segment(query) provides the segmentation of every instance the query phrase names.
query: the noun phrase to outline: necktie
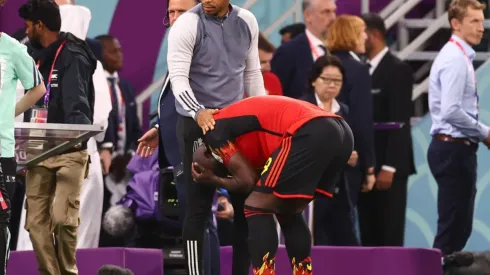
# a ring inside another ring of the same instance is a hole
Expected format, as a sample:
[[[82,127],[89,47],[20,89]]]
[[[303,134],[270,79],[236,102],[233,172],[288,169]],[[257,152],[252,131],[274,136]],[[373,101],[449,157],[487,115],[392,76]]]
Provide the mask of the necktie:
[[[119,122],[119,106],[117,96],[117,92],[116,85],[117,79],[114,77],[108,77],[107,80],[109,81],[110,85],[111,96],[112,102],[112,109],[117,115],[117,116]]]
[[[117,105],[117,95],[116,82],[116,78],[114,77],[108,77],[107,80],[109,81],[110,85],[111,97],[113,106],[116,105]]]
[[[325,56],[327,54],[327,50],[325,46],[321,45],[318,46],[323,50]]]

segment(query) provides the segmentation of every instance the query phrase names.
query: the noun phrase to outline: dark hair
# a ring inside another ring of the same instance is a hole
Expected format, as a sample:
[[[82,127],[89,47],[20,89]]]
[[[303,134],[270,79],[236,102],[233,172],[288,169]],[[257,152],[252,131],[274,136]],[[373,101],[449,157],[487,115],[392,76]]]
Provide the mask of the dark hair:
[[[289,25],[288,25],[279,30],[280,35],[285,35],[283,34],[290,33],[291,35],[291,39],[300,34],[304,33],[306,28],[304,24],[302,23],[297,23]]]
[[[384,39],[386,36],[386,28],[384,20],[377,14],[375,13],[368,13],[361,15],[361,17],[365,23],[368,30],[378,30]]]
[[[95,37],[94,39],[98,40],[102,42],[112,40],[116,39],[115,38],[114,36],[107,34],[103,35],[100,35]]]
[[[273,53],[276,49],[272,43],[264,36],[262,32],[259,33],[258,47],[259,49],[264,51],[268,53]]]
[[[51,31],[55,32],[59,32],[61,28],[61,17],[59,8],[55,1],[51,0],[30,0],[21,6],[18,11],[19,16],[25,20],[28,20],[36,23],[40,21]]]
[[[326,55],[319,57],[314,63],[308,76],[308,92],[310,93],[314,93],[314,88],[312,84],[322,73],[325,67],[331,66],[339,69],[342,75],[343,80],[345,77],[345,71],[340,59],[335,56],[331,55]]]
[[[134,275],[134,274],[131,270],[122,268],[114,265],[110,265],[109,264],[102,266],[98,271],[98,275]]]

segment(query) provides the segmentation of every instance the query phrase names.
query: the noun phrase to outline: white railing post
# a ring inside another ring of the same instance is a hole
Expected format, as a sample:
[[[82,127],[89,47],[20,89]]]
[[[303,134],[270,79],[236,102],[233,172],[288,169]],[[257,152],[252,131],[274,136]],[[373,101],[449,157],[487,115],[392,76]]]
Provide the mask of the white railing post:
[[[379,12],[379,16],[380,16],[384,19],[385,19],[400,7],[404,2],[404,0],[393,0],[381,11]]]
[[[295,2],[296,8],[296,12],[294,14],[294,22],[297,23],[302,22],[302,16],[303,12],[302,5],[302,0],[296,0],[296,4]]]
[[[370,6],[369,0],[361,0],[361,14],[368,13],[370,9],[369,4]]]
[[[441,28],[447,20],[447,13],[445,13],[435,20],[431,26],[430,26],[412,41],[409,45],[404,48],[399,52],[398,57],[403,60],[405,59],[412,53],[419,49],[421,45],[425,42]]]
[[[392,14],[385,20],[386,29],[389,29],[401,19],[411,10],[419,3],[422,1],[420,0],[409,0],[406,2],[401,6]]]
[[[263,33],[266,37],[268,36],[274,31],[284,22],[294,14],[298,7],[298,5],[299,5],[301,9],[301,2],[299,1],[297,1],[285,12],[275,21],[266,29],[263,32]]]

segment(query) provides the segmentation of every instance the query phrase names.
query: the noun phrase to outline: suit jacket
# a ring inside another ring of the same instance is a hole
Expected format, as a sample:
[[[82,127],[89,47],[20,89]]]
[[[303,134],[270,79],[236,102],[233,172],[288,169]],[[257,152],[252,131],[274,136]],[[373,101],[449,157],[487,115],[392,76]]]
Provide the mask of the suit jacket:
[[[368,67],[352,57],[349,52],[339,51],[331,53],[340,59],[345,69],[345,75],[342,88],[337,100],[347,105],[350,111],[347,121],[353,132],[355,144],[355,149],[359,155],[359,163],[361,169],[366,169],[375,166],[373,112],[372,98],[371,93],[371,78]]]
[[[169,165],[176,166],[182,163],[176,131],[178,116],[175,106],[175,98],[171,89],[168,73],[160,93],[158,103],[158,113],[159,135],[160,140],[159,153],[160,167],[165,167],[164,159]]]
[[[415,169],[412,142],[410,122],[410,118],[412,114],[412,91],[414,82],[411,67],[399,59],[389,51],[382,59],[374,71],[372,77],[372,92],[374,111],[374,122],[403,122],[405,127],[395,130],[383,130],[375,131],[375,144],[377,168],[380,169],[382,165],[386,165],[391,166],[397,169],[396,175],[406,177],[415,173]]]
[[[273,73],[277,75],[281,82],[283,89],[283,95],[294,98],[300,98],[307,89],[308,75],[313,64],[313,57],[308,39],[305,33],[302,33],[279,47],[275,53],[273,58],[271,61],[271,68]]]
[[[126,140],[125,151],[136,150],[138,144],[137,140],[142,136],[142,130],[137,115],[137,107],[135,97],[135,91],[132,85],[127,81],[119,77],[119,82],[118,84],[122,94],[125,103],[126,111],[125,117],[126,123]],[[114,145],[114,149],[119,149],[117,148],[118,144],[117,142],[118,134],[117,136],[118,128],[118,114],[119,112],[117,104],[113,104],[113,108],[109,115],[108,126],[104,140],[101,144],[109,142]]]

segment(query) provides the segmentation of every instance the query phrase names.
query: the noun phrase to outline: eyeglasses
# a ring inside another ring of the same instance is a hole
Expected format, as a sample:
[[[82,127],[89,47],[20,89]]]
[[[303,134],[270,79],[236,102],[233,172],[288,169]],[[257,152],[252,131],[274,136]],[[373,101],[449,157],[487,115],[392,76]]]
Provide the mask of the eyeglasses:
[[[328,85],[333,83],[336,86],[341,86],[342,84],[342,79],[327,78],[320,76],[319,77],[319,78],[323,83],[324,84]]]

